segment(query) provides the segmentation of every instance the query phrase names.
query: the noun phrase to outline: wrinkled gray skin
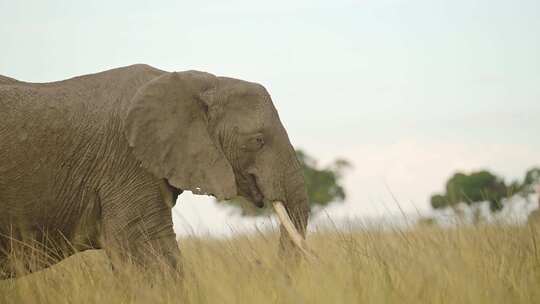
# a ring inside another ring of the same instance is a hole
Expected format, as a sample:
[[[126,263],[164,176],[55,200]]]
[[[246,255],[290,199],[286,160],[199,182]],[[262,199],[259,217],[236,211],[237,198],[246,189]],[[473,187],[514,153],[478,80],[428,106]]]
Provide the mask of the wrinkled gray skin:
[[[299,233],[305,234],[308,217],[307,197],[301,168],[269,95],[262,85],[196,71],[168,73],[146,65],[134,65],[52,83],[26,83],[0,75],[0,277],[13,277],[15,273],[8,254],[19,239],[45,250],[54,259],[28,268],[30,272],[45,267],[71,254],[88,249],[104,249],[112,258],[129,259],[146,268],[153,264],[147,254],[152,249],[152,258],[162,257],[171,268],[181,270],[178,248],[173,230],[171,211],[178,194],[185,190],[212,195],[220,200],[243,196],[258,206],[274,200],[283,201]],[[281,248],[288,248],[288,235],[281,230]],[[293,253],[284,249],[282,253]]]

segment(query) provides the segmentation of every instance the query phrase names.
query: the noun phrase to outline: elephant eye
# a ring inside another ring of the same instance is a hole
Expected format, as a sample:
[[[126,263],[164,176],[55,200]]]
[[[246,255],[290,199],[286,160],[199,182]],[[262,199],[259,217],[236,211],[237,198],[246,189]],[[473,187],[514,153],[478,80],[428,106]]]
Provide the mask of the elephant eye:
[[[261,149],[264,145],[265,144],[263,135],[259,133],[252,136],[250,136],[242,146],[242,149],[248,151],[257,151]]]

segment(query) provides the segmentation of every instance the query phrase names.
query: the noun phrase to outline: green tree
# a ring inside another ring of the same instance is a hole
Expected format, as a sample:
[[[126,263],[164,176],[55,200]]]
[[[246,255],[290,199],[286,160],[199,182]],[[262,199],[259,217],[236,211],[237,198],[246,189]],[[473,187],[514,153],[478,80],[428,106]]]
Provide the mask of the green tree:
[[[442,194],[436,194],[431,197],[431,204],[434,209],[441,209],[449,206],[452,207],[462,202],[471,205],[480,202],[489,201],[491,211],[498,211],[502,209],[502,200],[510,195],[508,189],[503,179],[487,171],[483,170],[469,174],[457,173],[452,176],[446,183],[446,193]]]
[[[445,195],[437,194],[436,194],[432,196],[430,200],[431,204],[434,209],[442,209],[450,205],[448,201],[447,200]]]
[[[519,191],[520,195],[526,198],[531,194],[535,192],[535,191],[534,187],[539,184],[540,184],[540,167],[533,167],[527,171],[524,178],[523,183],[516,186],[518,191]]]
[[[296,150],[296,155],[302,166],[304,174],[306,187],[307,189],[311,212],[317,206],[323,207],[333,202],[341,202],[345,200],[346,194],[343,184],[343,175],[346,170],[351,168],[351,164],[346,160],[342,159],[337,159],[327,166],[321,167],[314,158],[310,156],[305,152],[301,150]],[[232,205],[241,209],[243,215],[256,216],[266,214],[269,210],[271,206],[267,206],[261,209],[253,207],[246,203],[232,201]]]
[[[325,206],[332,202],[338,201],[342,201],[346,198],[346,194],[344,188],[341,184],[344,170],[351,167],[350,163],[343,159],[336,159],[331,165],[321,168],[314,159],[301,150],[296,151],[297,157],[302,165],[309,199],[312,206],[318,205],[321,206]]]

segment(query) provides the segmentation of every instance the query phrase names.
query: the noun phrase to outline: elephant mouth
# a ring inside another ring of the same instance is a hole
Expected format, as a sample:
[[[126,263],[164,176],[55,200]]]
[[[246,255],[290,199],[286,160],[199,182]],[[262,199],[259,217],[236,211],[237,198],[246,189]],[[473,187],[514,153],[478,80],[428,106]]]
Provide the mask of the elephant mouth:
[[[264,206],[264,196],[258,185],[256,176],[252,174],[248,174],[247,176],[248,182],[248,186],[251,197],[253,200],[254,205],[259,208],[263,208]]]

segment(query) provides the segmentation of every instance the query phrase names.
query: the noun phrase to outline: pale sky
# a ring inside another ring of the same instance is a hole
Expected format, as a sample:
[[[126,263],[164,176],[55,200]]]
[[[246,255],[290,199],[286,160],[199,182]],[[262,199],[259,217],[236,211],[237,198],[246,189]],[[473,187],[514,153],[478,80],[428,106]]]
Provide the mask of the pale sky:
[[[136,63],[146,63],[168,71],[193,69],[259,82],[267,87],[295,146],[304,149],[324,164],[338,157],[344,157],[354,164],[345,181],[348,198],[345,204],[331,206],[328,212],[331,216],[382,216],[396,213],[397,207],[389,194],[389,188],[407,212],[429,213],[428,196],[442,188],[448,176],[459,170],[489,169],[509,179],[521,178],[529,167],[540,164],[540,41],[540,1],[458,0],[439,1],[435,0],[291,1],[199,1],[192,3],[177,1],[0,1],[0,74],[26,81],[48,82]],[[207,198],[182,195],[176,209],[178,231],[183,232],[186,225],[202,231],[217,233],[244,222],[218,208]]]

